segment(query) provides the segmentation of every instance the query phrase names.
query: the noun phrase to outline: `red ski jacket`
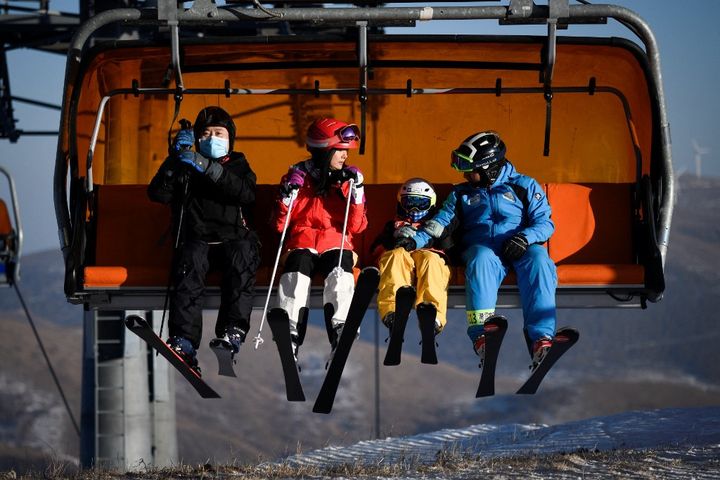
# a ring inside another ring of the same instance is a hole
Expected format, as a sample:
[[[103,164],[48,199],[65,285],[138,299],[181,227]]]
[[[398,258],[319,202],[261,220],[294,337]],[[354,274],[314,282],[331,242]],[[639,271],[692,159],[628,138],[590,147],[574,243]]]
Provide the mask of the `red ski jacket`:
[[[292,207],[285,244],[287,250],[302,248],[314,249],[320,254],[334,248],[340,248],[345,211],[350,186],[348,182],[332,185],[325,196],[319,196],[315,194],[317,181],[309,172],[305,178],[304,184],[299,190]],[[349,209],[344,249],[354,250],[353,236],[364,231],[367,227],[366,206],[364,202],[357,204],[351,201]],[[278,232],[282,232],[288,210],[287,201],[280,197],[276,203],[275,227]],[[290,167],[305,169],[303,163]],[[287,174],[281,179],[281,184],[285,184]]]

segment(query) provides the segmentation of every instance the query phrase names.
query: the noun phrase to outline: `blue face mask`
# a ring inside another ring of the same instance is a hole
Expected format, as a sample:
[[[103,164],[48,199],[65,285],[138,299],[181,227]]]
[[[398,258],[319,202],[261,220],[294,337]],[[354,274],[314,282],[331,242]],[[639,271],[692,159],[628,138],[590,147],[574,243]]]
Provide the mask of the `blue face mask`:
[[[227,155],[229,151],[229,140],[213,136],[207,138],[200,141],[199,144],[200,153],[210,158],[216,159],[221,158]]]

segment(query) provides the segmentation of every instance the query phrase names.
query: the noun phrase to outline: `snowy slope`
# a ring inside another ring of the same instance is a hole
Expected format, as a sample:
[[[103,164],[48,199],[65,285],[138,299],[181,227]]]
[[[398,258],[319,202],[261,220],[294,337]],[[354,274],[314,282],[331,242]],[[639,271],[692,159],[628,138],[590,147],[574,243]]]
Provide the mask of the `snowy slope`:
[[[435,462],[439,451],[465,454],[469,457],[481,456],[485,459],[501,457],[574,452],[579,451],[606,451],[618,449],[641,449],[686,446],[696,448],[720,446],[720,406],[692,409],[666,409],[622,414],[595,418],[553,426],[512,424],[504,425],[477,425],[461,429],[447,429],[419,435],[361,442],[347,447],[333,446],[289,457],[284,461],[291,465],[327,467],[348,464],[360,464],[368,466],[384,464],[429,464]]]

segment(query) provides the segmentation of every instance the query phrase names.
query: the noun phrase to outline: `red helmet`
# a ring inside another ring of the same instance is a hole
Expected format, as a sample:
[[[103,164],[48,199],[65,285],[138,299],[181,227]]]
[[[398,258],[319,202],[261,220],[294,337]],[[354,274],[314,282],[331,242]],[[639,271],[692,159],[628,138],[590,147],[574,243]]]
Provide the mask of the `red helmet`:
[[[309,127],[307,132],[306,143],[308,150],[313,149],[327,150],[334,149],[355,149],[359,147],[359,128],[354,124],[350,124],[331,118],[321,118],[314,121]]]

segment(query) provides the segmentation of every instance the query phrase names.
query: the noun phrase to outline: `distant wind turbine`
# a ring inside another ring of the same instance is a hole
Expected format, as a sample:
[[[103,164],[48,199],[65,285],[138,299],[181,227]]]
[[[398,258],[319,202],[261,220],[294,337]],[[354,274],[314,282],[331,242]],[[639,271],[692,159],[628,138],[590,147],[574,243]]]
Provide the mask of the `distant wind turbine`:
[[[702,156],[710,153],[710,148],[700,147],[695,138],[691,139],[694,155],[695,167],[696,177],[699,178],[701,177],[702,160]]]
[[[673,205],[676,205],[679,197],[680,193],[681,186],[680,179],[686,171],[687,169],[684,165],[676,172],[674,180],[674,194]]]

